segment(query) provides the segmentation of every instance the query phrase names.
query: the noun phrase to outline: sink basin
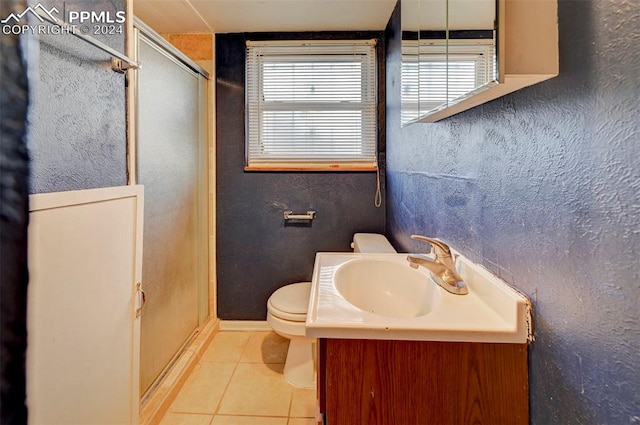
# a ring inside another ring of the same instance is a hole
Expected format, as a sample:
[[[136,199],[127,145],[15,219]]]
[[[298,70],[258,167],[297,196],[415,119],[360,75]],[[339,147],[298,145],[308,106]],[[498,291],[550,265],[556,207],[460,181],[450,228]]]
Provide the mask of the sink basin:
[[[310,299],[305,326],[306,336],[320,338],[337,338],[496,343],[529,343],[532,339],[531,304],[527,298],[481,266],[458,254],[456,262],[457,271],[470,289],[467,295],[454,295],[437,286],[425,268],[412,269],[408,266],[407,254],[337,253],[317,253],[313,273]]]
[[[423,316],[431,311],[440,294],[437,286],[425,275],[411,268],[406,264],[373,259],[356,259],[343,264],[335,271],[334,280],[336,289],[345,300],[361,310],[382,316],[404,318]]]

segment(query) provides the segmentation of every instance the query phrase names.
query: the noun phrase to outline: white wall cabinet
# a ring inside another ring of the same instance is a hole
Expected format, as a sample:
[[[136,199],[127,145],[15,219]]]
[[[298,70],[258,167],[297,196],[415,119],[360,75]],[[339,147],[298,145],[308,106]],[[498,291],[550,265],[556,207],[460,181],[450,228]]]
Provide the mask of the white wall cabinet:
[[[478,0],[471,2],[467,0],[402,0],[403,80],[402,98],[403,108],[403,125],[419,122],[432,123],[523,88],[557,76],[559,72],[558,23],[557,0]],[[464,34],[488,32],[493,32],[495,60],[483,61],[498,73],[465,92],[459,93],[459,88],[464,82],[458,68],[462,57],[469,56],[464,61],[473,63],[471,52],[456,52],[463,45],[486,40],[465,40]],[[439,67],[437,59],[429,59],[429,45],[442,46]],[[411,66],[417,69],[420,62],[419,72],[410,73]],[[444,77],[437,73],[440,69],[447,69]],[[413,88],[412,97],[406,94],[408,88]],[[441,99],[434,106],[430,98]],[[431,40],[429,34],[440,34],[433,37],[440,40]],[[443,89],[446,95],[437,96]]]

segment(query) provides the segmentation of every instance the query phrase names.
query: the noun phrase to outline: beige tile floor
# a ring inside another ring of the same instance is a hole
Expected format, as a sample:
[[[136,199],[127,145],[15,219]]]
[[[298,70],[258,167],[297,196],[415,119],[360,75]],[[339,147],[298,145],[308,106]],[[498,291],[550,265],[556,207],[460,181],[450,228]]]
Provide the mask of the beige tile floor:
[[[222,331],[215,336],[198,364],[190,375],[163,419],[160,425],[315,425],[315,390],[296,389],[284,381],[282,373],[289,341],[272,332],[238,332]]]

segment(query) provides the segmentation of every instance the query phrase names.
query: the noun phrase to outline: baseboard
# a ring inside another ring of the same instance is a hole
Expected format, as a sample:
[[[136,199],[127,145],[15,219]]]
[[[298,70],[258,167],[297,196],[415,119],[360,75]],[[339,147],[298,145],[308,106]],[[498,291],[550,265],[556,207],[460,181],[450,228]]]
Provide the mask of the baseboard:
[[[220,320],[211,317],[200,329],[198,334],[180,356],[158,384],[154,385],[153,393],[144,397],[145,400],[140,409],[139,421],[139,425],[155,425],[159,424],[189,375],[192,371],[204,353],[209,344],[215,335],[220,329]]]
[[[268,325],[267,321],[254,321],[232,320],[220,320],[220,330],[223,331],[270,331],[273,329]]]

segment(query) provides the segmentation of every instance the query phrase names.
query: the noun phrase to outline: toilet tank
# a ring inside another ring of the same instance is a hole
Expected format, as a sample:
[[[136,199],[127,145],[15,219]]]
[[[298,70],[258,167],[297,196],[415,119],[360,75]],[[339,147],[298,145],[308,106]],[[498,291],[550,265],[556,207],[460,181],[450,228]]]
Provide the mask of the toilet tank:
[[[355,253],[396,253],[396,251],[389,242],[386,237],[380,234],[370,233],[355,233],[353,239],[352,247]]]

